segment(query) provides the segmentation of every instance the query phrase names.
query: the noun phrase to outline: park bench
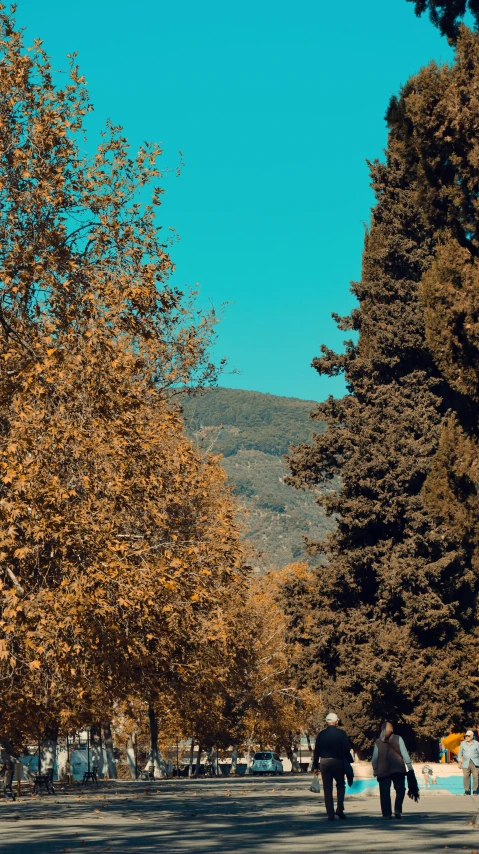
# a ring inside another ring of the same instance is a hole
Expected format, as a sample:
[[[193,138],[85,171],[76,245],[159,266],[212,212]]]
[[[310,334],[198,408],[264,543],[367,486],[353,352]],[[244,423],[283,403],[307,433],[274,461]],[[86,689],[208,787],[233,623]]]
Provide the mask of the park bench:
[[[33,786],[33,794],[41,794],[42,790],[49,794],[55,794],[53,784],[53,769],[51,769],[44,774],[38,774],[34,777]]]

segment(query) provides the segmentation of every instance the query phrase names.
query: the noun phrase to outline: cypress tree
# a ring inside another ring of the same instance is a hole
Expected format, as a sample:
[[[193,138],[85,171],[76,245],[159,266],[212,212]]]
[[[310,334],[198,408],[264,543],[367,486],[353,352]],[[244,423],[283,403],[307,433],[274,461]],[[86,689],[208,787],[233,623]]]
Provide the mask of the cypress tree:
[[[398,98],[393,98],[387,113],[389,132],[385,162],[371,163],[372,185],[377,199],[365,240],[361,281],[352,286],[360,306],[346,318],[338,318],[339,328],[359,331],[358,343],[348,342],[344,354],[336,354],[325,348],[312,365],[323,375],[345,374],[349,394],[339,401],[331,398],[319,406],[315,417],[327,423],[327,432],[317,435],[312,446],[299,445],[290,461],[292,483],[302,488],[322,489],[324,508],[337,518],[337,529],[325,543],[310,546],[326,553],[327,565],[317,569],[314,581],[287,590],[290,638],[303,646],[301,676],[322,691],[325,703],[340,712],[359,749],[367,749],[383,716],[394,719],[419,738],[435,738],[452,728],[473,722],[478,698],[474,669],[479,580],[473,543],[475,495],[474,477],[460,481],[474,452],[469,443],[459,461],[451,456],[458,430],[478,419],[473,404],[447,376],[440,357],[431,344],[444,312],[432,310],[441,254],[451,243],[469,259],[477,254],[476,224],[477,172],[474,146],[467,143],[474,118],[476,77],[479,84],[479,38],[463,27],[459,35],[456,61],[453,67],[430,65],[409,81]],[[448,516],[443,511],[443,496],[450,479],[459,482],[450,498]],[[466,511],[469,535],[460,522]]]
[[[455,41],[458,35],[460,23],[467,13],[471,14],[477,26],[479,23],[479,0],[407,0],[414,3],[416,15],[419,17],[427,11],[433,24],[439,28],[442,34],[447,36],[451,41]]]

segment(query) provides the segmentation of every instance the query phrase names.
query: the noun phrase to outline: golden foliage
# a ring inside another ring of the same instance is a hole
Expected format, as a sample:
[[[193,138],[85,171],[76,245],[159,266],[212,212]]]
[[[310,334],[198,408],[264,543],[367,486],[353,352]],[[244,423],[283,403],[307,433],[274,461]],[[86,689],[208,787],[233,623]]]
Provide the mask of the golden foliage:
[[[39,732],[51,721],[67,726],[104,718],[126,697],[154,697],[168,685],[180,686],[200,669],[201,650],[216,645],[227,663],[222,626],[223,603],[230,589],[243,587],[242,553],[223,476],[215,459],[202,457],[187,440],[174,400],[176,391],[214,380],[216,372],[207,355],[216,318],[194,310],[192,301],[168,283],[173,264],[154,214],[163,190],[155,184],[150,205],[139,203],[145,188],[161,179],[159,146],[146,144],[133,159],[120,129],[109,124],[94,157],[86,158],[80,145],[85,115],[92,107],[73,55],[67,85],[56,88],[48,58],[38,40],[27,52],[12,17],[0,6],[0,571],[0,677],[4,696],[15,697],[15,704],[2,704],[1,730]]]

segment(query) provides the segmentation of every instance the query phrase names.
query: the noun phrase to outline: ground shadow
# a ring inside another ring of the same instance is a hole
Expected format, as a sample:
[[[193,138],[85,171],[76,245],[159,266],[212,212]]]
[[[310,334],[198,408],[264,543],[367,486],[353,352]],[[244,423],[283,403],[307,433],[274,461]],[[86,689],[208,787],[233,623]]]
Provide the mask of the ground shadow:
[[[0,847],[3,854],[59,854],[64,851],[119,854],[163,852],[170,854],[237,852],[311,852],[319,848],[322,853],[377,851],[444,851],[472,850],[479,845],[479,829],[468,827],[467,821],[473,813],[472,804],[464,804],[459,797],[449,796],[439,810],[439,801],[433,798],[426,800],[400,822],[385,822],[379,817],[377,799],[354,797],[348,803],[351,813],[347,821],[327,822],[322,799],[309,793],[306,780],[298,782],[286,779],[258,783],[247,780],[169,781],[151,785],[139,784],[121,785],[113,783],[98,790],[81,791],[9,805],[3,805],[0,811]]]

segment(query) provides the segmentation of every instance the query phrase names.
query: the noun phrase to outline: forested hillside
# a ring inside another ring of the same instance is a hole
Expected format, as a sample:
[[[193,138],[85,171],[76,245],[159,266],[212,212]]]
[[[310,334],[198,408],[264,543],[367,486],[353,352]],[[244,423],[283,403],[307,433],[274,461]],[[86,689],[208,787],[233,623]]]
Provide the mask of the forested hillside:
[[[312,493],[297,491],[283,482],[287,472],[284,457],[290,445],[309,440],[313,429],[309,414],[315,406],[314,402],[274,396],[255,392],[215,387],[195,397],[186,398],[182,404],[187,429],[203,447],[223,456],[222,464],[244,511],[242,521],[246,528],[247,537],[254,547],[252,561],[255,566],[280,566],[305,556],[304,535],[314,540],[323,538],[334,524],[315,503]]]

